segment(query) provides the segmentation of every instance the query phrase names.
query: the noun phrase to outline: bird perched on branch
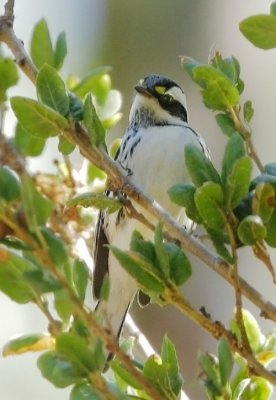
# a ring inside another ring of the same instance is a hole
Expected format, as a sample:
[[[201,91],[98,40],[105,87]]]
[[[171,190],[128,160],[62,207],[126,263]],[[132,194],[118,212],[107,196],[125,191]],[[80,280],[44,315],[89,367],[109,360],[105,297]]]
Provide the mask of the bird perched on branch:
[[[184,149],[186,145],[193,144],[199,148],[207,155],[208,151],[200,135],[189,126],[187,119],[186,97],[181,87],[167,77],[156,75],[148,75],[134,87],[135,92],[129,116],[129,125],[123,137],[121,145],[116,157],[116,160],[126,172],[131,182],[162,206],[168,213],[183,224],[189,233],[194,223],[185,215],[185,210],[169,200],[168,189],[176,183],[186,183],[191,181],[184,160]],[[97,226],[94,261],[95,263],[93,289],[95,297],[99,298],[101,288],[105,274],[108,273],[110,286],[108,300],[99,300],[97,310],[105,316],[105,322],[115,336],[119,338],[127,312],[139,288],[137,283],[121,266],[106,244],[110,244],[124,250],[128,250],[133,230],[138,230],[147,241],[153,238],[153,232],[135,219],[131,219],[120,211],[113,214],[100,213]],[[157,222],[133,201],[133,205],[152,222],[156,224]],[[146,302],[146,296],[140,297]]]

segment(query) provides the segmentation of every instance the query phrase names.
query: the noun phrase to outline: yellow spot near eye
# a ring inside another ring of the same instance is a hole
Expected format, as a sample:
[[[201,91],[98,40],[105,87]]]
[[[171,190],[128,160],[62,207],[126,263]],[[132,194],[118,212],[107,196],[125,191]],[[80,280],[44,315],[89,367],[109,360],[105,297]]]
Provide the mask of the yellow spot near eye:
[[[163,86],[155,86],[154,89],[156,92],[162,95],[164,95],[166,91],[166,88]]]

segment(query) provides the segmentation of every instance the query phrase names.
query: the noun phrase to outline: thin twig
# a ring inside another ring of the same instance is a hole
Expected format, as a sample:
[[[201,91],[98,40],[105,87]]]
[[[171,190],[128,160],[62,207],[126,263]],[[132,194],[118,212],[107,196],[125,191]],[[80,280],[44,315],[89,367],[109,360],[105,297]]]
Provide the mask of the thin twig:
[[[240,115],[239,110],[236,106],[236,108],[230,108],[229,111],[230,113],[236,129],[239,133],[245,142],[247,149],[248,154],[252,159],[254,161],[260,172],[263,172],[264,168],[262,163],[258,155],[255,150],[251,137],[250,131],[245,127],[246,126],[242,123]]]
[[[232,266],[233,276],[235,282],[234,287],[235,291],[236,315],[236,320],[241,333],[241,338],[242,344],[246,349],[248,353],[252,353],[251,350],[250,345],[245,327],[243,316],[243,311],[242,294],[240,284],[240,279],[238,271],[238,262],[237,245],[236,240],[233,229],[233,226],[235,226],[235,220],[230,214],[229,219],[226,223],[226,226],[230,243],[232,254],[233,262]]]
[[[27,53],[21,40],[17,38],[15,34],[13,29],[14,13],[13,11],[14,7],[14,0],[8,0],[5,5],[5,11],[4,15],[0,17],[0,41],[5,42],[12,52],[15,58],[15,61],[17,64],[31,81],[35,84],[36,82],[37,69],[36,68],[31,61]]]

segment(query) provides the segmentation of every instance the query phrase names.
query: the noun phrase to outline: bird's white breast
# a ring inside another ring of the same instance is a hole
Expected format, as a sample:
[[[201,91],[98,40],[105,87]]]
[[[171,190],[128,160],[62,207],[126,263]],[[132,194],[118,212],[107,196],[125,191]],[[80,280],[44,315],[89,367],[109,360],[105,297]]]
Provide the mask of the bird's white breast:
[[[171,202],[167,193],[169,188],[177,183],[190,182],[189,174],[185,165],[184,154],[184,149],[187,144],[193,144],[200,147],[196,134],[188,126],[172,125],[161,126],[142,128],[136,134],[135,139],[137,143],[132,153],[132,156],[121,162],[122,166],[131,171],[130,180],[141,189],[149,196],[154,199],[171,214],[176,218],[180,208]],[[130,151],[132,145],[130,139],[126,151]]]

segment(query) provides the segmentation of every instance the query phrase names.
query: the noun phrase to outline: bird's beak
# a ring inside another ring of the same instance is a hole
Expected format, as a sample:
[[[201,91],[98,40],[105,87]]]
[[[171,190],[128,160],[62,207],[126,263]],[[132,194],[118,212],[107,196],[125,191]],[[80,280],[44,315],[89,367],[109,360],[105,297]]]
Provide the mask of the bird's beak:
[[[134,87],[135,89],[138,93],[147,97],[153,97],[152,93],[147,89],[143,86],[141,85],[137,85]]]

